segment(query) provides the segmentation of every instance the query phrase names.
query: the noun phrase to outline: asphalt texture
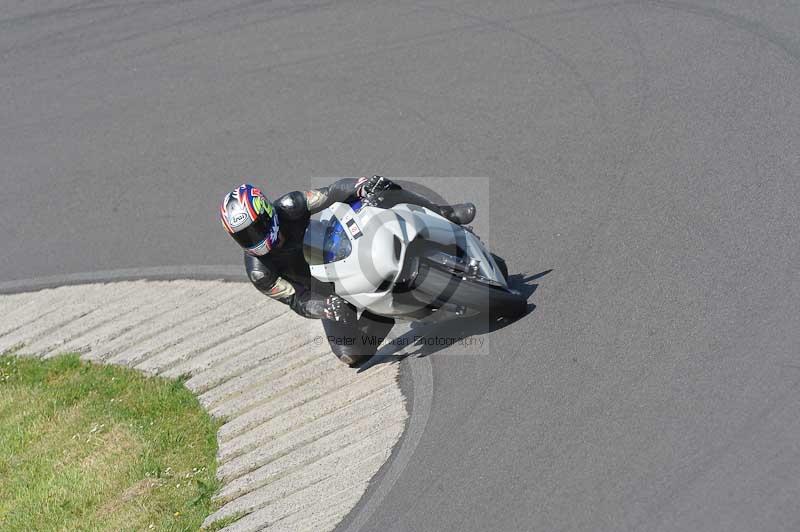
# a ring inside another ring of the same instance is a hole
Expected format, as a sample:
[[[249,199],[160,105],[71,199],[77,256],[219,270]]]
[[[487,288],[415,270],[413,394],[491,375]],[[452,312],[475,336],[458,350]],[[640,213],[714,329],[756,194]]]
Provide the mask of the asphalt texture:
[[[532,314],[488,336],[491,353],[459,356],[444,348],[424,359],[409,356],[400,367],[408,375],[415,364],[432,364],[431,388],[414,390],[432,398],[414,452],[370,515],[354,527],[366,497],[339,527],[368,531],[667,530],[800,530],[800,255],[800,3],[756,1],[404,1],[56,1],[4,2],[0,8],[0,281],[113,269],[241,263],[236,246],[222,231],[215,214],[220,196],[244,179],[258,182],[269,196],[319,183],[311,175],[486,176],[490,185],[476,202],[492,248],[507,259],[512,273],[539,276]],[[473,198],[474,188],[449,186],[441,193],[454,201]]]

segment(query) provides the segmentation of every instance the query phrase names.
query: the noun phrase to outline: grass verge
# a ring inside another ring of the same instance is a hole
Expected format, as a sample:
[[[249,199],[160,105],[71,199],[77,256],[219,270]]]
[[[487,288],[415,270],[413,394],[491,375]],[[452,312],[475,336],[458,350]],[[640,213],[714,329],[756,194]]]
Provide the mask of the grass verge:
[[[213,510],[211,497],[218,487],[215,477],[218,422],[212,420],[181,382],[146,376],[127,368],[86,364],[73,354],[45,360],[5,355],[0,357],[0,526],[0,531],[58,530],[197,530],[205,517]]]

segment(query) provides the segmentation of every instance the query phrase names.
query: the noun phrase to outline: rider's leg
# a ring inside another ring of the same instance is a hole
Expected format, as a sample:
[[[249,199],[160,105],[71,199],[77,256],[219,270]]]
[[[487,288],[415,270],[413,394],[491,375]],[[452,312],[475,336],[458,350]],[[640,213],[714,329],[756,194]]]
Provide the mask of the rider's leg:
[[[336,356],[343,362],[351,366],[359,363],[374,355],[380,344],[394,325],[394,320],[369,314],[365,312],[355,325],[347,325],[331,320],[323,319],[322,324],[331,349]]]
[[[430,210],[444,217],[457,224],[463,225],[471,222],[474,219],[476,212],[475,204],[469,203],[450,205],[438,205],[418,194],[404,189],[394,189],[382,192],[383,200],[381,204],[382,207],[389,208],[397,204],[406,203],[421,206]]]
[[[395,323],[394,319],[373,314],[366,310],[362,315],[358,322],[358,326],[361,331],[364,342],[376,348],[384,340],[391,330]]]
[[[360,332],[356,325],[346,325],[342,323],[326,319],[322,319],[323,328],[330,347],[333,353],[343,362],[349,365],[353,365],[359,363],[359,351],[355,345],[359,338]]]

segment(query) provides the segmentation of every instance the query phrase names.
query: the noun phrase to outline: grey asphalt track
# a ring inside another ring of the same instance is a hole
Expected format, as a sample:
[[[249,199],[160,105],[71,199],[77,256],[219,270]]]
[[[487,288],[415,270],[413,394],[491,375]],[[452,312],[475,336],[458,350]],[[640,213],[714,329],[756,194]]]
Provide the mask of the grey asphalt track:
[[[431,407],[407,465],[398,473],[391,462],[340,529],[368,531],[667,530],[771,531],[800,529],[800,143],[800,3],[735,0],[414,2],[396,1],[27,1],[0,4],[0,282],[102,270],[208,264],[240,264],[240,256],[213,214],[223,193],[242,180],[264,176],[267,195],[292,190],[321,175],[489,176],[492,192],[478,199],[480,220],[491,225],[490,242],[516,273],[552,272],[538,279],[535,312],[489,337],[492,356],[431,355],[432,378],[421,394]],[[470,197],[470,190],[449,188],[444,194],[454,201]],[[406,379],[420,359],[409,357],[402,365]]]

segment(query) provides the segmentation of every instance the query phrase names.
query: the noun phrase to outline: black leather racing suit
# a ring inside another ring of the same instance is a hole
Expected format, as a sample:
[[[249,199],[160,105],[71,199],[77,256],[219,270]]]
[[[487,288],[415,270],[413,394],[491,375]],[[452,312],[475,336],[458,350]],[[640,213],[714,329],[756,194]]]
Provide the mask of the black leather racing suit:
[[[284,241],[282,245],[263,256],[244,255],[248,277],[259,291],[290,306],[294,311],[304,317],[321,319],[332,350],[338,357],[348,363],[375,353],[380,342],[392,328],[394,320],[364,312],[360,319],[356,320],[354,309],[346,305],[344,309],[349,314],[344,321],[336,321],[326,318],[326,308],[333,293],[331,286],[312,277],[303,254],[303,241],[305,230],[312,215],[323,210],[336,202],[349,202],[357,198],[358,188],[364,181],[346,177],[327,187],[305,191],[294,191],[280,197],[274,203]],[[394,203],[413,203],[441,213],[440,207],[419,195],[400,189],[393,192]]]

